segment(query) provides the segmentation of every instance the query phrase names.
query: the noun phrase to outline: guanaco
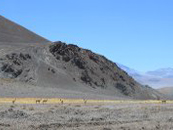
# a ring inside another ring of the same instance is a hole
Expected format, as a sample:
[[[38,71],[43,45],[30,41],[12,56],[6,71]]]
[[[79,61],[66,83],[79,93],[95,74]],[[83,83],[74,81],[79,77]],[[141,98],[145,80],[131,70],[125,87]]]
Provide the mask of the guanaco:
[[[36,104],[39,103],[41,103],[41,99],[37,99],[39,100],[36,100]]]
[[[16,101],[16,98],[12,101],[13,105]]]
[[[47,103],[48,100],[46,99],[45,99],[41,102],[44,103],[42,104]]]
[[[84,104],[88,103],[87,102],[87,100],[84,100]]]

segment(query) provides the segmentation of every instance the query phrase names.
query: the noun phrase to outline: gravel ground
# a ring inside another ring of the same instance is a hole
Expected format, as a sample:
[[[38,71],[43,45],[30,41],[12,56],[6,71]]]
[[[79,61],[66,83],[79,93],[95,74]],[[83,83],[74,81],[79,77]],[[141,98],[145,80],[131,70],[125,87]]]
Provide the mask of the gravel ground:
[[[173,114],[172,116],[173,108],[173,104],[103,104],[105,105],[97,104],[88,104],[84,105],[74,104],[46,104],[28,105],[16,104],[12,105],[8,104],[0,104],[0,130],[59,130],[169,130],[173,130]]]

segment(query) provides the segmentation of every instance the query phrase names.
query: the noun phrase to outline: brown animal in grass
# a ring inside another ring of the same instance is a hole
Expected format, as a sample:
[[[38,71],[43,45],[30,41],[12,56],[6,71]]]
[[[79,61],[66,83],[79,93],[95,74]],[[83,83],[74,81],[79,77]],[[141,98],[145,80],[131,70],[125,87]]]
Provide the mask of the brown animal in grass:
[[[36,102],[36,104],[41,103],[41,99],[37,99]]]
[[[49,100],[45,99],[41,102],[44,104],[48,102],[48,101]]]
[[[87,100],[84,100],[84,104],[88,103],[87,102]]]
[[[60,101],[62,105],[64,102],[61,98]]]
[[[16,100],[16,98],[11,102],[14,104],[15,104]]]
[[[166,103],[166,100],[162,100],[162,103]]]

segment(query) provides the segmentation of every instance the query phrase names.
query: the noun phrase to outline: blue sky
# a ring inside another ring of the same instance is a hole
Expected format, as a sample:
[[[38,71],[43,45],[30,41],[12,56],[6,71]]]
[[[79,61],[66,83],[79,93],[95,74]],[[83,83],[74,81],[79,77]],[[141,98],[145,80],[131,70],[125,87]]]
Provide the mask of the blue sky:
[[[0,11],[2,15],[49,39],[49,40],[56,41],[60,40],[69,43],[74,43],[81,47],[86,48],[103,55],[112,60],[141,71],[155,70],[155,69],[167,67],[173,67],[173,0],[0,0]]]

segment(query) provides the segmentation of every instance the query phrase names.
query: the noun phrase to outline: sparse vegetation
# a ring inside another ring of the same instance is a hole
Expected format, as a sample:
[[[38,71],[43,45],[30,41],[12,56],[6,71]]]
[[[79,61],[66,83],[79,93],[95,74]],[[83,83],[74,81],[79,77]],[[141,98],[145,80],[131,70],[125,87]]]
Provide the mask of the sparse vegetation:
[[[54,129],[62,130],[64,129],[69,130],[73,129],[88,130],[94,129],[103,130],[115,130],[113,129],[122,130],[151,130],[166,129],[170,129],[173,127],[172,120],[172,116],[171,111],[172,113],[173,108],[172,104],[130,104],[132,103],[126,104],[99,104],[95,103],[93,104],[84,105],[80,104],[79,105],[73,104],[69,105],[67,104],[63,105],[59,104],[40,105],[36,104],[31,106],[26,104],[27,105],[20,104],[14,108],[9,105],[0,105],[0,117],[2,122],[5,122],[0,124],[0,129],[15,129],[36,130],[40,130],[45,129],[49,130]],[[8,120],[8,123],[5,121]],[[16,124],[18,125],[13,125]]]
[[[32,106],[27,109],[30,111],[34,111],[34,107]]]

